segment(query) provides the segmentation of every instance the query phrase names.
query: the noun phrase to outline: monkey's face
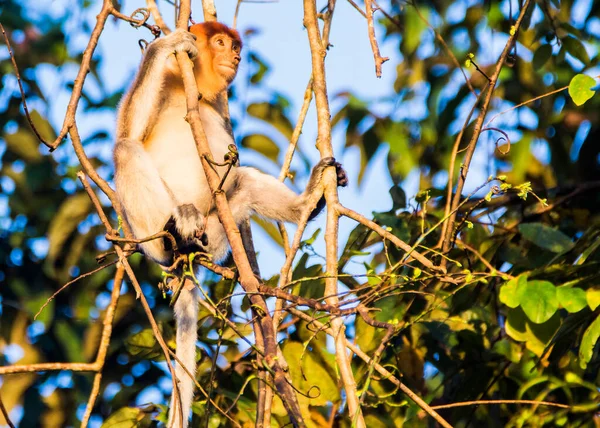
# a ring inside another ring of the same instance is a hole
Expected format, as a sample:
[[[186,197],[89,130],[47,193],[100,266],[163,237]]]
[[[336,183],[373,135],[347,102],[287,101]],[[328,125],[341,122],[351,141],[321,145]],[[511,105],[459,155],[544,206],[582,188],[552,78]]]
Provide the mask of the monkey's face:
[[[214,73],[224,79],[228,84],[232,82],[236,75],[241,58],[240,56],[241,48],[239,41],[233,39],[225,33],[217,33],[208,40],[208,49],[212,58],[212,69]]]

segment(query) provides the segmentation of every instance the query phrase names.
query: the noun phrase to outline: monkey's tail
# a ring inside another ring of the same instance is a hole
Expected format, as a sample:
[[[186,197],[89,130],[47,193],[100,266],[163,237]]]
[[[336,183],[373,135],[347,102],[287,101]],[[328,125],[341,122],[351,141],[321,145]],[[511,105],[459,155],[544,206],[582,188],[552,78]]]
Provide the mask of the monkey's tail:
[[[172,396],[169,412],[169,428],[188,428],[189,417],[194,395],[194,382],[190,377],[190,373],[195,379],[196,369],[196,344],[197,340],[198,302],[198,291],[194,286],[191,290],[187,288],[189,279],[186,279],[181,292],[174,306],[174,315],[176,322],[176,355],[179,361],[184,365],[189,375],[178,362],[175,371],[178,385],[181,408],[181,413],[179,410],[179,403],[174,402],[176,396]],[[183,414],[183,420],[180,419]]]

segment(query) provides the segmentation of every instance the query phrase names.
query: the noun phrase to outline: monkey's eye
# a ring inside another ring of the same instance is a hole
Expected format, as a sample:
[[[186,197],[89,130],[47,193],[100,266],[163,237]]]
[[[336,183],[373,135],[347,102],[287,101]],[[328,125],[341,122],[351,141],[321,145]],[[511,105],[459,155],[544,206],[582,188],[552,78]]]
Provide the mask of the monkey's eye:
[[[216,43],[220,46],[224,46],[225,44],[223,39],[220,38],[216,40]]]
[[[232,49],[235,53],[239,53],[240,51],[240,46],[236,44],[234,44],[232,48]]]

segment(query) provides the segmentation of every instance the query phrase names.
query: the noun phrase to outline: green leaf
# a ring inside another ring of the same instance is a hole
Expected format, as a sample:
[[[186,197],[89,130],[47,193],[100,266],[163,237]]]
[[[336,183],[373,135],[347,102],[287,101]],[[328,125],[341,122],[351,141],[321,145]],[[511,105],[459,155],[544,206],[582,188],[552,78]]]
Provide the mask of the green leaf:
[[[8,150],[29,163],[36,163],[41,161],[42,157],[41,153],[39,151],[39,143],[33,134],[28,130],[22,127],[12,134],[4,134],[4,138]]]
[[[418,163],[416,158],[410,145],[409,137],[407,134],[406,128],[401,123],[393,122],[389,125],[381,128],[383,131],[382,139],[388,143],[390,149],[389,154],[391,157],[389,161],[391,171],[403,179],[409,174]]]
[[[580,366],[583,369],[585,369],[593,354],[593,351],[596,343],[600,337],[600,314],[590,325],[586,330],[583,335],[581,343],[579,350]]]
[[[260,226],[275,243],[280,246],[283,246],[283,240],[280,232],[277,226],[273,222],[262,217],[254,214],[251,218],[256,224]]]
[[[164,358],[164,356],[152,330],[150,329],[145,329],[140,332],[128,338],[125,344],[128,351],[131,355],[141,359],[155,359],[153,360]]]
[[[568,88],[569,94],[577,106],[581,106],[588,100],[594,96],[595,92],[591,88],[595,86],[596,82],[594,78],[583,74],[578,74],[572,78]]]
[[[68,361],[80,361],[83,357],[83,350],[81,340],[80,331],[77,330],[74,323],[63,320],[55,321],[54,327],[54,331],[59,344],[61,344],[67,357]]]
[[[586,291],[586,300],[588,305],[591,309],[592,311],[596,309],[600,304],[600,288],[594,289],[595,288],[591,288]]]
[[[521,299],[520,305],[527,316],[533,322],[539,324],[543,323],[549,320],[558,308],[558,301],[556,287],[551,283],[547,281],[541,281],[537,280],[528,282],[524,293]]]
[[[56,260],[68,238],[75,232],[80,222],[86,218],[90,212],[92,205],[87,193],[77,193],[64,201],[53,218],[49,226],[48,232],[49,248],[46,263],[51,264]]]
[[[549,44],[543,44],[536,50],[534,54],[532,63],[535,70],[539,69],[548,61],[552,54],[552,46]]]
[[[280,149],[274,141],[270,138],[264,135],[260,134],[253,134],[243,137],[241,142],[241,146],[247,148],[251,149],[263,155],[277,164],[278,157],[280,152]]]
[[[532,242],[538,246],[554,253],[562,253],[572,249],[574,245],[570,238],[561,232],[541,223],[526,223],[518,225],[518,229],[524,239]]]
[[[585,64],[589,64],[590,60],[586,50],[582,42],[574,37],[568,36],[562,39],[563,45],[567,52],[580,61]]]
[[[527,283],[527,275],[521,275],[515,278],[514,278],[502,285],[500,289],[499,296],[500,301],[510,308],[514,308],[518,307],[521,302],[522,297],[526,289]]]
[[[273,104],[266,102],[255,103],[248,106],[247,111],[251,116],[262,120],[268,123],[274,127],[289,140],[291,138],[293,131],[293,127],[290,121],[285,115],[281,106],[277,104]]]
[[[557,297],[559,301],[561,306],[571,313],[577,312],[581,310],[587,306],[586,297],[586,293],[583,289],[576,287],[559,287],[556,289],[557,293]]]
[[[132,428],[137,427],[148,426],[148,424],[141,424],[145,417],[145,413],[141,409],[130,407],[124,407],[115,412],[107,419],[104,422],[101,426],[101,428]]]
[[[426,29],[426,25],[420,18],[414,8],[409,7],[404,10],[405,17],[404,22],[405,26],[403,32],[404,36],[402,38],[402,52],[410,55],[422,44],[421,33]],[[426,9],[423,9],[422,12],[427,19],[428,14]]]

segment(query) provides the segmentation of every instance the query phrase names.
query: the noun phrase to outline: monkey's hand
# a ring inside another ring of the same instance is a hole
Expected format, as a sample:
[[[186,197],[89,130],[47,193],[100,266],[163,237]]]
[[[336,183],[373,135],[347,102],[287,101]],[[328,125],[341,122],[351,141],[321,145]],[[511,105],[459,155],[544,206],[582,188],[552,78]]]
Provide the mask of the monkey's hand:
[[[193,61],[198,55],[198,49],[196,43],[196,36],[186,30],[179,29],[162,38],[158,39],[152,44],[156,44],[168,54],[187,53]]]
[[[308,189],[316,187],[321,178],[324,171],[327,167],[333,166],[336,168],[337,180],[337,185],[345,188],[348,184],[348,178],[346,173],[341,164],[332,157],[326,157],[321,160],[313,169],[308,185]]]

